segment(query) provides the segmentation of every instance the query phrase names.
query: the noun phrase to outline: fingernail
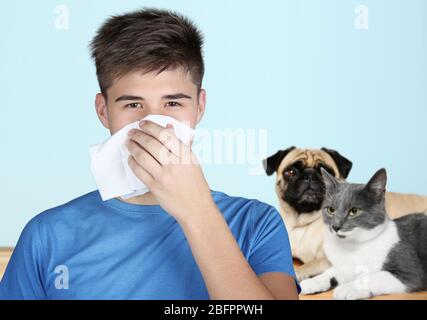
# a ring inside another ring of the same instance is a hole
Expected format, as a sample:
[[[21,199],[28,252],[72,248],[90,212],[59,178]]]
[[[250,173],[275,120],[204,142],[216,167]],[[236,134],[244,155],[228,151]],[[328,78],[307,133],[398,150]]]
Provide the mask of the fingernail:
[[[139,123],[140,126],[144,125],[146,122],[145,120],[141,120]]]
[[[132,129],[128,132],[128,136],[130,137],[134,135],[135,134],[135,130],[133,129]]]

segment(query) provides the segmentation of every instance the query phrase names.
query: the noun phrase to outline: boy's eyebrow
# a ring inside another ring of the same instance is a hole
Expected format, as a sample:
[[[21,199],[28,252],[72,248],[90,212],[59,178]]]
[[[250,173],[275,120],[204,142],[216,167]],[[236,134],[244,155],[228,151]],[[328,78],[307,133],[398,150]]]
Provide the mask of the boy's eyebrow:
[[[122,101],[129,101],[140,100],[144,100],[144,98],[142,97],[130,95],[123,95],[115,99],[115,102]]]
[[[186,98],[184,99],[192,99],[192,97],[187,95],[183,93],[177,93],[175,94],[171,94],[162,96],[162,99],[168,99],[173,100]],[[144,98],[139,96],[127,95],[123,95],[115,99],[115,102],[122,101],[127,101],[144,100]]]
[[[175,94],[174,94],[162,96],[162,99],[171,99],[169,100],[181,99],[185,98],[186,99],[192,99],[192,97],[187,95],[183,93],[177,93]]]

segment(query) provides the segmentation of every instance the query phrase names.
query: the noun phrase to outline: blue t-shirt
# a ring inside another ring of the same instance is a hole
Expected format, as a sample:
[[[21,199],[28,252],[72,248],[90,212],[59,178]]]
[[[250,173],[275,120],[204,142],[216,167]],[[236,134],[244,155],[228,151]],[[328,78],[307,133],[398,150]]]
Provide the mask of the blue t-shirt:
[[[114,198],[103,202],[99,192],[95,190],[60,206],[46,210],[31,219],[25,227],[14,250],[0,285],[0,299],[209,299],[208,291],[185,236],[178,222],[158,205],[140,205],[127,203]],[[214,201],[222,213],[245,257],[257,275],[267,272],[283,272],[295,277],[288,237],[282,218],[275,208],[260,201],[228,196],[223,192],[211,191]]]

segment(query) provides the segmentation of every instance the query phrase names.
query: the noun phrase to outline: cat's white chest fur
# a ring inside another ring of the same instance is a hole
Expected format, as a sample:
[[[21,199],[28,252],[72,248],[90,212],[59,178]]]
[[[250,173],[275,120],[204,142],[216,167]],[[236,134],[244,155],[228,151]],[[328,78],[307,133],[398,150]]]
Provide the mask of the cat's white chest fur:
[[[398,230],[393,220],[386,219],[385,223],[371,230],[358,230],[357,239],[369,239],[364,241],[359,241],[347,239],[341,239],[331,232],[327,232],[324,245],[324,250],[327,257],[337,272],[339,280],[346,282],[369,273],[380,271],[384,264],[390,251],[399,241]]]

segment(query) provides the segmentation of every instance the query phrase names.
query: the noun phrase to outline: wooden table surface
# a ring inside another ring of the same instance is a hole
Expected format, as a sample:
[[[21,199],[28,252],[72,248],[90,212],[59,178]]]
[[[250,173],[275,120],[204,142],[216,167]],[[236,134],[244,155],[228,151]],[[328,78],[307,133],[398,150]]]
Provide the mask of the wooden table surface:
[[[3,275],[10,257],[12,250],[11,248],[1,248],[0,246],[0,279],[1,279]]]

